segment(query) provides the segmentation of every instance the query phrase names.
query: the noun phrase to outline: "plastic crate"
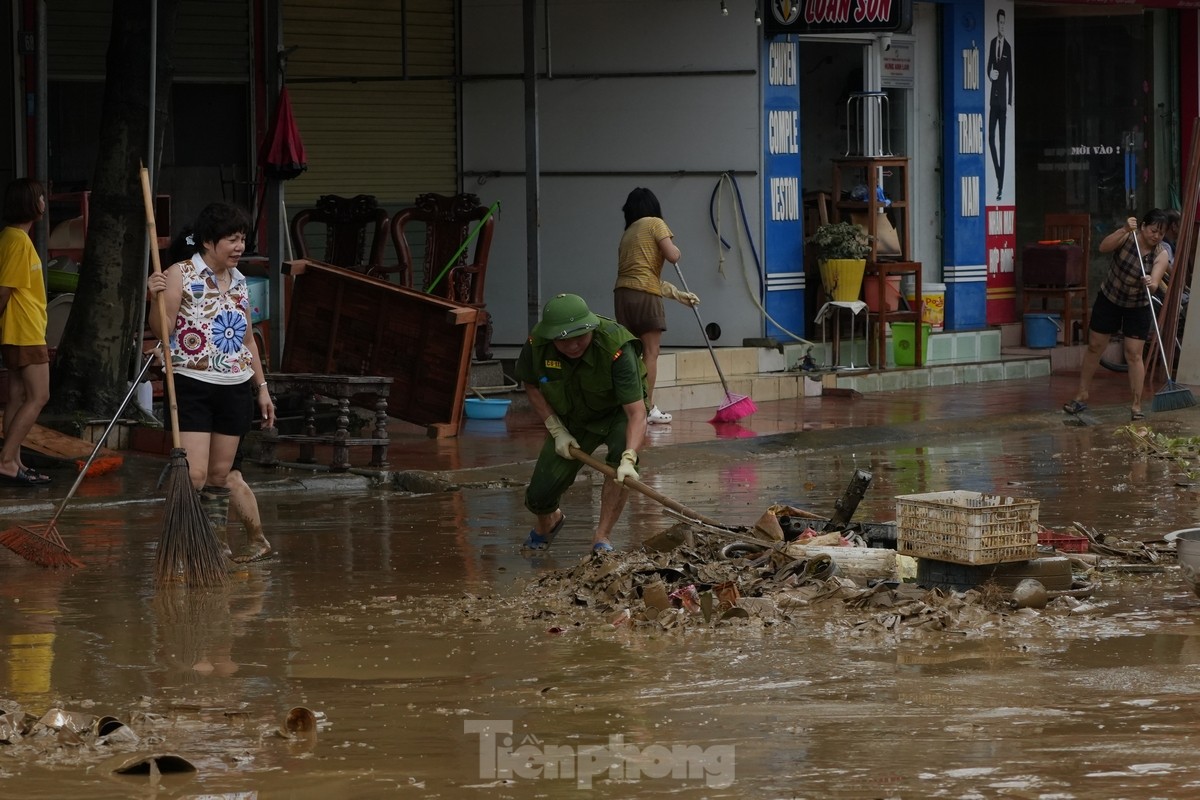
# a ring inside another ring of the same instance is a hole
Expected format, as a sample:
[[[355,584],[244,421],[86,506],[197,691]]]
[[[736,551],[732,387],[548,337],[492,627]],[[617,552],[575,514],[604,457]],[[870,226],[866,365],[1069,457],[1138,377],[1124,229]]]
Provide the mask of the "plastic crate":
[[[902,554],[959,564],[976,565],[1029,560],[1037,555],[1039,501],[957,490],[931,493],[897,496],[897,551]]]
[[[1087,553],[1089,548],[1089,540],[1085,535],[1059,532],[1044,528],[1040,528],[1038,534],[1038,544],[1052,546],[1058,551],[1072,553]]]

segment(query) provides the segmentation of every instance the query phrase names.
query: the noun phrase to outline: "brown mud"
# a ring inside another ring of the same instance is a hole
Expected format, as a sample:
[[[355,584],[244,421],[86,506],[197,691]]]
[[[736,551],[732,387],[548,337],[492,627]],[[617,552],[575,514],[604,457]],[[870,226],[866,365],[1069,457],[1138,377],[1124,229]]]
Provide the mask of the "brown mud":
[[[1016,611],[992,597],[934,595],[908,587],[872,591],[825,580],[785,587],[794,597],[761,613],[708,619],[673,607],[661,619],[638,619],[640,596],[593,603],[597,560],[588,554],[600,483],[589,475],[563,501],[569,522],[551,550],[531,561],[518,550],[530,523],[518,488],[500,487],[416,495],[387,491],[260,495],[265,529],[279,556],[237,572],[226,591],[153,591],[152,574],[161,507],[149,504],[84,506],[67,512],[59,526],[85,570],[46,572],[0,552],[0,696],[38,720],[54,708],[90,717],[114,716],[136,732],[139,742],[108,742],[48,729],[0,746],[0,783],[6,796],[27,798],[171,796],[346,797],[568,797],[585,785],[606,797],[1181,797],[1196,794],[1200,773],[1188,755],[1197,721],[1200,602],[1168,559],[1149,574],[1095,573],[1091,598]],[[880,522],[895,516],[894,495],[955,488],[1039,498],[1042,524],[1062,530],[1076,520],[1100,532],[1150,541],[1196,522],[1196,491],[1172,463],[1136,452],[1110,426],[896,446],[729,457],[720,449],[642,475],[654,488],[713,518],[745,526],[776,501],[827,512],[857,467],[876,476],[855,518]],[[633,498],[616,532],[614,565],[646,563],[630,550],[676,523],[649,500]],[[178,754],[196,766],[196,773],[118,776],[111,765],[145,752]],[[695,555],[682,554],[712,585],[733,580],[747,598],[755,592],[700,539]],[[278,731],[297,705],[313,710],[319,722],[315,737],[285,738]]]

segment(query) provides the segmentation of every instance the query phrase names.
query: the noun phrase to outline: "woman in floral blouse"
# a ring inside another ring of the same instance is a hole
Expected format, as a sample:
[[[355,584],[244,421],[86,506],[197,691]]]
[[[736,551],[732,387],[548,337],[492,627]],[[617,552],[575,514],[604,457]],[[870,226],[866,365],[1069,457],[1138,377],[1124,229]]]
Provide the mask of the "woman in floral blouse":
[[[168,320],[175,320],[168,339],[159,328],[159,314],[149,315],[156,336],[168,343],[174,373],[181,445],[187,451],[192,483],[199,491],[215,531],[229,552],[227,529],[229,498],[227,479],[241,438],[249,429],[256,409],[265,426],[274,426],[275,412],[250,323],[249,285],[236,266],[245,249],[249,220],[242,209],[222,203],[212,203],[199,214],[189,241],[197,251],[191,258],[173,264],[161,274],[151,275],[148,284],[152,296],[163,293]]]

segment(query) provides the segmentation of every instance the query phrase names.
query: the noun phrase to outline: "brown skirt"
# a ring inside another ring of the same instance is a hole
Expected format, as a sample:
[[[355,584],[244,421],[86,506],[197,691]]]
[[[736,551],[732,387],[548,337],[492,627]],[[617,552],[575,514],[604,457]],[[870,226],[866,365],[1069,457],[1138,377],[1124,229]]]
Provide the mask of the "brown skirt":
[[[49,353],[47,345],[6,345],[0,346],[0,356],[3,360],[4,366],[9,369],[19,369],[29,366],[49,363]]]
[[[652,331],[667,331],[664,305],[662,298],[643,291],[627,288],[615,288],[614,293],[615,316],[617,321],[636,336]]]

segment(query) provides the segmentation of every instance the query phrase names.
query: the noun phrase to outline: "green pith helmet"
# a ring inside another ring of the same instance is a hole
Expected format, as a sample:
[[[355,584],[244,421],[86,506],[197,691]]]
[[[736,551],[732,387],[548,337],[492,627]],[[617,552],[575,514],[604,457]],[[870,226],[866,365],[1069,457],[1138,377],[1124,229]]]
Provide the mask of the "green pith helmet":
[[[589,310],[583,298],[574,294],[559,294],[550,300],[544,307],[541,320],[533,329],[532,334],[541,338],[555,340],[564,339],[580,336],[599,327],[600,323],[599,317]]]

